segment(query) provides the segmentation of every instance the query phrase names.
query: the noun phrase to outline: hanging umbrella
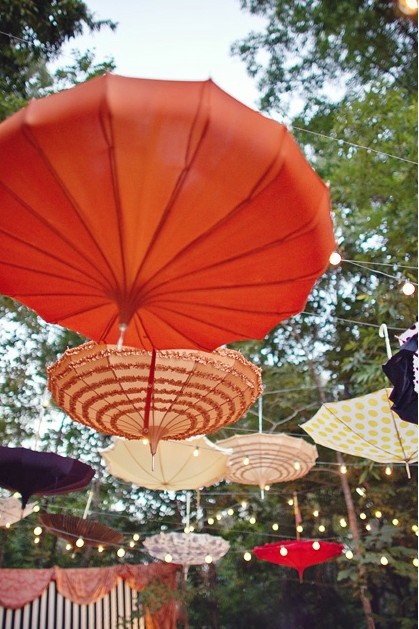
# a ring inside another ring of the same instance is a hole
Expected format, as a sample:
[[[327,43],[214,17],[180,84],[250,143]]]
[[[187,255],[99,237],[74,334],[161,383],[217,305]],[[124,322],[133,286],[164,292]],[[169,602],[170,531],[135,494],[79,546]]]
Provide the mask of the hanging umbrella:
[[[95,472],[92,467],[76,459],[61,456],[54,453],[36,451],[21,447],[16,448],[0,446],[0,486],[7,489],[21,494],[22,508],[26,506],[28,499],[33,495],[57,495],[80,490],[86,487],[93,477]]]
[[[26,517],[32,513],[35,505],[34,503],[29,504],[23,509],[20,501],[13,497],[0,498],[0,527],[8,527]]]
[[[75,544],[79,539],[83,540],[83,545],[96,547],[101,546],[118,545],[123,541],[124,536],[116,530],[98,522],[88,519],[66,514],[60,514],[42,513],[39,518],[42,526],[46,528],[51,533],[73,544]]]
[[[168,81],[127,78],[109,74],[32,102],[0,125],[0,291],[32,308],[46,321],[62,325],[98,342],[115,343],[125,335],[124,344],[147,349],[192,348],[210,350],[234,340],[260,338],[280,321],[301,311],[317,278],[326,270],[334,244],[328,188],[311,168],[286,128],[241,104],[209,80],[202,82]]]
[[[416,323],[399,337],[400,349],[393,357],[390,353],[388,361],[382,368],[392,384],[393,388],[389,396],[392,403],[392,408],[399,416],[403,420],[411,423],[418,424],[418,323]]]
[[[134,484],[154,490],[192,490],[209,486],[216,483],[222,479],[225,473],[227,460],[230,451],[217,446],[205,437],[193,437],[183,441],[162,441],[155,456],[154,470],[152,470],[151,452],[142,441],[118,439],[107,449],[101,451],[101,455],[106,462],[108,470],[112,475]]]
[[[417,427],[402,420],[392,411],[389,399],[391,389],[383,389],[367,395],[338,402],[325,403],[312,418],[301,426],[317,443],[337,451],[383,463],[405,463],[410,478],[409,463],[418,462],[418,431]]]
[[[314,465],[318,455],[316,447],[302,439],[283,434],[259,433],[238,435],[216,442],[220,447],[232,449],[233,453],[229,456],[225,478],[230,481],[243,484],[258,485],[262,492],[267,485],[295,480],[306,475]]]
[[[307,567],[325,562],[335,557],[340,556],[344,547],[341,543],[313,540],[286,540],[279,542],[271,543],[261,546],[253,548],[253,553],[259,558],[273,563],[289,567],[296,569],[299,575],[299,579],[301,584],[304,571]]]
[[[183,533],[174,533],[162,533],[148,537],[143,543],[149,554],[158,559],[171,562],[185,566],[216,562],[228,552],[230,546],[229,542],[225,540],[221,537],[207,534]]]
[[[240,353],[233,350],[220,349],[211,353],[194,350],[173,350],[150,352],[134,348],[103,345],[90,342],[81,346],[67,350],[59,360],[48,368],[48,385],[55,402],[74,420],[92,427],[102,433],[133,439],[148,438],[152,454],[155,454],[159,440],[173,439],[180,440],[192,436],[216,432],[220,427],[237,421],[254,402],[262,390],[260,370],[245,359]]]

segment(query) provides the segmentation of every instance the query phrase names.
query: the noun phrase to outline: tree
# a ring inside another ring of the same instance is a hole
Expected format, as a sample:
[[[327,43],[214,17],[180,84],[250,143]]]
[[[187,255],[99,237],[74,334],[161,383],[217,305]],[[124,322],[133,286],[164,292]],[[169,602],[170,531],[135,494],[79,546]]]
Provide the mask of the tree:
[[[311,2],[280,0],[241,0],[242,9],[267,18],[267,25],[264,32],[252,32],[243,40],[235,42],[232,47],[232,52],[244,61],[250,74],[259,78],[259,86],[262,94],[261,103],[262,109],[280,111],[285,114],[292,101],[301,98],[307,108],[311,110],[319,103],[334,100],[347,91],[357,93],[360,88],[377,81],[384,81],[396,88],[407,90],[413,94],[417,92],[417,21],[402,14],[393,0],[350,0],[337,3],[331,0],[316,0]]]

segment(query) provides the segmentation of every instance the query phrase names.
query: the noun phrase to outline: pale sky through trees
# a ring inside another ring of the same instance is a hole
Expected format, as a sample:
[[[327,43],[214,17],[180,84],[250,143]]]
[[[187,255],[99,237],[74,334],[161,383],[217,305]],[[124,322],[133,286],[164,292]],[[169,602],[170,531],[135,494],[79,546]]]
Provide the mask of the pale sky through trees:
[[[118,0],[84,0],[97,19],[110,19],[119,23],[115,32],[105,29],[100,32],[73,40],[62,49],[64,55],[74,48],[83,51],[87,48],[94,50],[97,62],[113,56],[118,74],[140,78],[148,78],[182,80],[205,80],[210,78],[227,92],[250,107],[255,108],[258,96],[256,81],[247,75],[244,63],[238,58],[230,56],[230,45],[237,39],[243,38],[252,30],[259,30],[264,23],[262,19],[241,11],[239,0]],[[60,62],[67,61],[63,56]]]

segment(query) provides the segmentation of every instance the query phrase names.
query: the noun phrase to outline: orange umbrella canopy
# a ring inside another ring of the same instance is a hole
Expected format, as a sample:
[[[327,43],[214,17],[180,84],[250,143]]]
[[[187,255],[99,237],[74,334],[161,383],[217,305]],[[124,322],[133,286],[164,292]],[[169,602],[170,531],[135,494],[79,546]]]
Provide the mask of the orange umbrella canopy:
[[[301,311],[317,278],[324,272],[335,244],[330,213],[329,190],[308,163],[286,128],[241,104],[210,81],[198,82],[150,80],[104,75],[65,91],[34,101],[0,124],[0,291],[33,309],[48,322],[60,324],[98,342],[116,343],[127,326],[124,344],[145,349],[195,348],[209,350],[235,340],[263,337],[276,323]]]
[[[54,400],[73,420],[92,427],[101,433],[133,439],[148,438],[153,456],[156,451],[159,440],[184,439],[191,436],[211,433],[240,419],[261,393],[262,389],[260,369],[251,364],[236,350],[220,349],[211,353],[194,350],[168,350],[148,352],[141,349],[103,345],[90,342],[75,348],[67,350],[59,360],[48,368],[48,385]]]
[[[318,455],[316,447],[302,439],[284,434],[258,433],[236,435],[217,442],[220,447],[233,449],[228,459],[225,478],[230,481],[242,484],[258,485],[262,491],[268,485],[280,482],[286,482],[298,479],[307,474],[314,465]]]

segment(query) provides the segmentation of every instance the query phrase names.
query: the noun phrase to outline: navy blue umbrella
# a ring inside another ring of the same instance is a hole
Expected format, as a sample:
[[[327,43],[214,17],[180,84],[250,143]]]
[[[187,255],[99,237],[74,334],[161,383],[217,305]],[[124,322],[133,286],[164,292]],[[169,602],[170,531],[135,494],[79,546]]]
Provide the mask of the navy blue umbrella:
[[[399,339],[402,343],[399,351],[394,355],[382,366],[383,370],[393,385],[389,398],[392,403],[392,410],[396,412],[402,420],[412,423],[418,424],[418,409],[417,376],[418,334],[416,324],[404,333]]]

